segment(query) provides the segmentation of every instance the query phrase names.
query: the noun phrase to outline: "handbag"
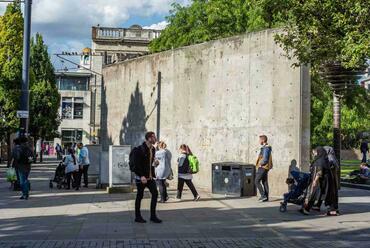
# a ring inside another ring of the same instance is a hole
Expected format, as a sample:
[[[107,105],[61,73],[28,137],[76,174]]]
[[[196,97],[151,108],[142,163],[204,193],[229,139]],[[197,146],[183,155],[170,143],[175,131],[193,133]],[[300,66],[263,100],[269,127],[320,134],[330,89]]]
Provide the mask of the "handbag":
[[[174,178],[173,172],[171,167],[170,169],[170,173],[168,177],[166,178],[169,180],[173,180]]]
[[[11,167],[12,168],[8,168],[6,172],[6,178],[8,182],[15,182],[17,180],[16,173],[15,169]]]

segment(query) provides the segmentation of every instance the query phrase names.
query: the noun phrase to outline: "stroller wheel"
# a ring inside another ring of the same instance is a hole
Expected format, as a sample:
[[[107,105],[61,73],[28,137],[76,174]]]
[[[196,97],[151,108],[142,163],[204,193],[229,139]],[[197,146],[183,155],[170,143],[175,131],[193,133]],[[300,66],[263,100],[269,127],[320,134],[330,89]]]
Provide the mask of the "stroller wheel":
[[[51,179],[49,182],[49,188],[53,188],[53,183]]]
[[[281,203],[279,210],[281,212],[286,212],[287,210],[287,205],[283,203]]]

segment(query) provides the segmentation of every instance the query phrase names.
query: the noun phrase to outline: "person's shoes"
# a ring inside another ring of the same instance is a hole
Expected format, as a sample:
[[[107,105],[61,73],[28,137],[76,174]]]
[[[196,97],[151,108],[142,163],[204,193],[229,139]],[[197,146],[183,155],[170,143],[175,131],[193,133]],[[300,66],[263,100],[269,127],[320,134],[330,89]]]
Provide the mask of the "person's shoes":
[[[267,202],[268,200],[268,198],[266,197],[261,197],[259,200],[259,202]]]
[[[24,198],[25,200],[25,196],[22,195],[19,199],[23,200]]]
[[[308,211],[304,208],[302,208],[298,211],[304,215],[309,215],[309,211]]]
[[[320,207],[312,207],[311,209],[315,211],[321,212],[320,211]]]
[[[28,200],[29,196],[27,195],[23,198],[26,200]]]
[[[161,221],[160,219],[156,217],[152,217],[151,219],[150,217],[150,221],[154,223],[158,223],[156,224],[162,223],[162,219]]]
[[[168,195],[165,200],[166,203],[169,199]]]
[[[198,201],[200,199],[200,195],[197,195],[194,199],[194,201]]]
[[[257,200],[260,202],[262,202],[263,198],[264,197],[261,197]]]
[[[82,187],[87,188],[88,188],[88,185],[85,185]]]
[[[79,187],[76,187],[75,190],[78,191],[79,191]]]
[[[141,217],[137,217],[136,219],[135,217],[135,222],[140,223],[146,223],[146,220]]]
[[[158,201],[158,203],[165,203],[167,201],[163,200],[159,200],[161,201]]]

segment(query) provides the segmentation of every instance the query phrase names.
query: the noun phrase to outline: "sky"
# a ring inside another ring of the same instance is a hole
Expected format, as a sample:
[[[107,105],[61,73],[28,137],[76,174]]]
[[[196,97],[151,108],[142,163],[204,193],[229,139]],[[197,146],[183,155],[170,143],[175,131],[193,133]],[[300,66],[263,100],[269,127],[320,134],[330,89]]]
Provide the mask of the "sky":
[[[79,52],[85,47],[91,47],[91,27],[96,25],[112,27],[128,27],[134,24],[138,24],[142,26],[158,29],[164,28],[166,24],[165,19],[171,8],[171,3],[176,2],[183,4],[188,4],[190,0],[33,0],[32,9],[32,34],[38,32],[42,34],[51,54],[66,51],[72,52],[74,51]],[[0,3],[0,16],[4,13],[7,3]],[[56,57],[52,56],[53,63],[56,64]]]

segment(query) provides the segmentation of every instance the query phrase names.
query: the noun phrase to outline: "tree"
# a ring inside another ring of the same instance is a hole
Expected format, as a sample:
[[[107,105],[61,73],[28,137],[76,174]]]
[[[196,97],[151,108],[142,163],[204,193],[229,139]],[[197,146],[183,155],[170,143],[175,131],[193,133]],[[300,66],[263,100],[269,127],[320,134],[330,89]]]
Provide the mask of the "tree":
[[[31,41],[31,52],[30,61],[32,73],[30,101],[30,123],[29,127],[30,133],[34,139],[35,145],[38,139],[51,139],[57,137],[58,133],[57,131],[60,123],[60,119],[58,111],[60,104],[60,95],[57,88],[53,65],[52,64],[47,49],[47,47],[44,43],[42,35],[37,33],[35,37]],[[40,161],[42,161],[42,156],[40,156]]]
[[[0,139],[2,140],[6,139],[8,146],[8,154],[10,154],[10,135],[15,132],[19,125],[19,121],[16,117],[16,112],[18,108],[19,104],[21,81],[22,63],[23,19],[19,1],[8,5],[3,16],[0,16]]]
[[[168,26],[162,31],[161,36],[150,43],[150,52],[156,52],[170,49],[222,38],[243,33],[277,26],[281,22],[281,18],[277,15],[270,14],[270,16],[262,16],[265,5],[269,4],[271,13],[276,7],[283,8],[285,1],[281,0],[272,1],[250,0],[193,0],[191,5],[187,6],[183,6],[179,4],[172,4],[173,8],[167,18]]]

